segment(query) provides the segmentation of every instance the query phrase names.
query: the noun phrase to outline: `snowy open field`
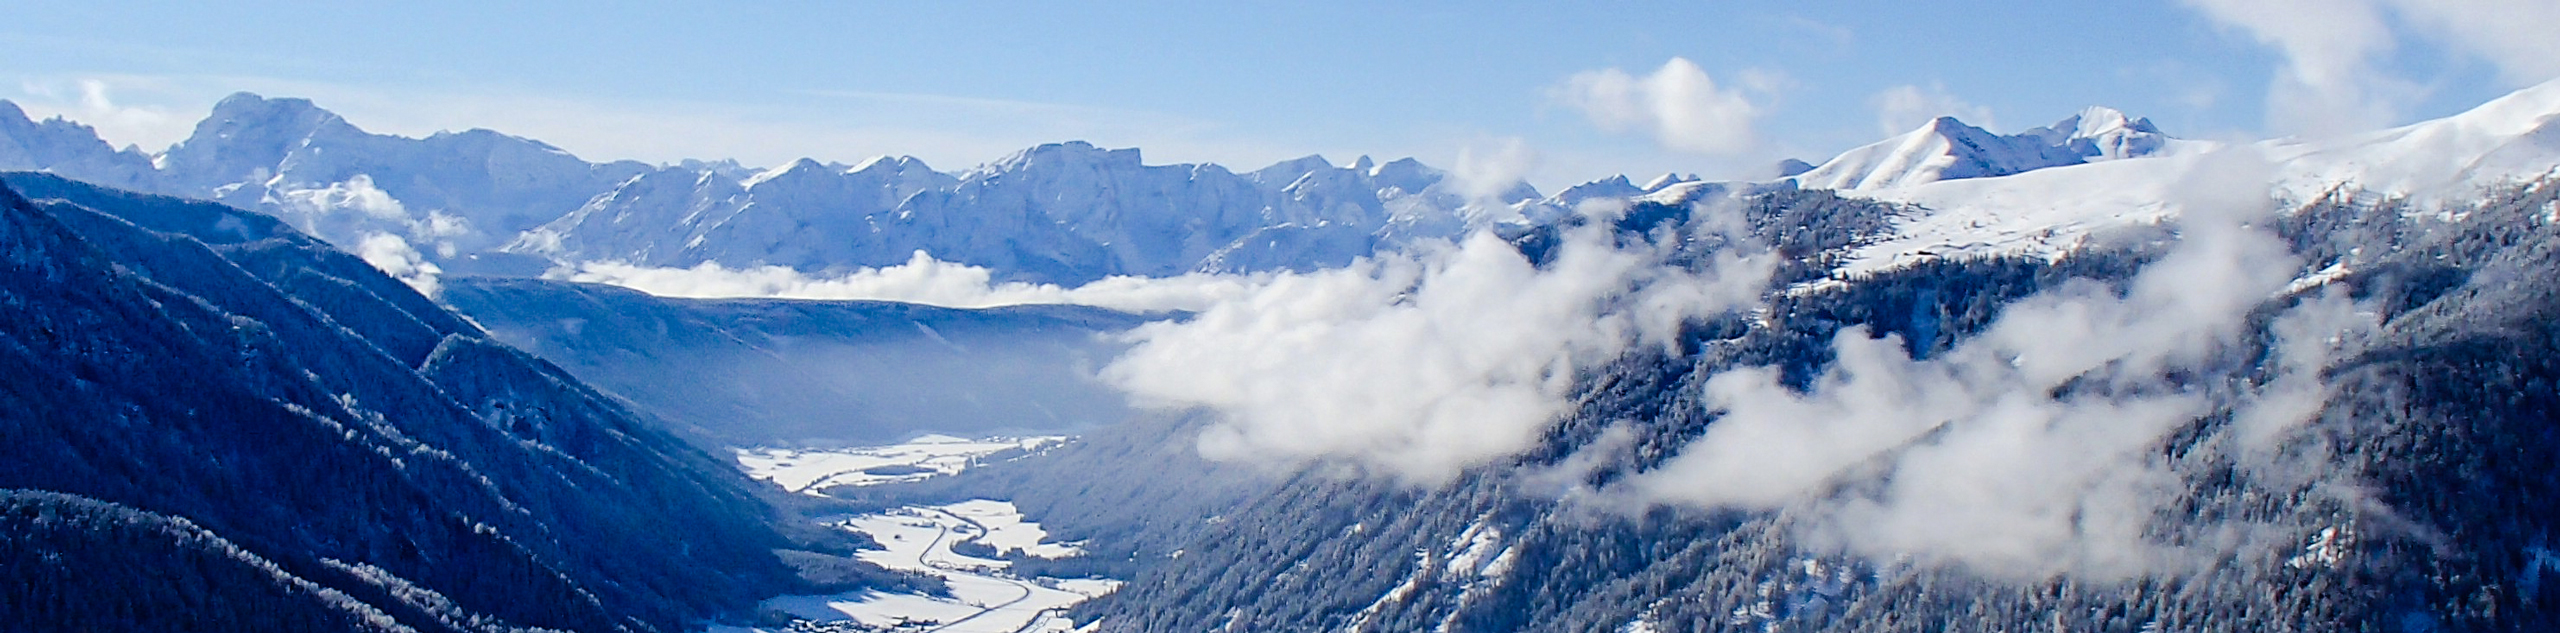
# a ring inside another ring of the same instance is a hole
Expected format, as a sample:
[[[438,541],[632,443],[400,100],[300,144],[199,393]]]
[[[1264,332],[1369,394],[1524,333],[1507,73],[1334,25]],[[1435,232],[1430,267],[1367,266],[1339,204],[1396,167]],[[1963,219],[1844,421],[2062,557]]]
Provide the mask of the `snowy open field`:
[[[974,500],[955,504],[906,507],[886,513],[853,517],[838,524],[843,528],[868,534],[887,549],[862,552],[859,558],[888,568],[930,574],[943,578],[953,595],[944,597],[866,592],[819,596],[789,596],[768,601],[766,607],[813,621],[851,621],[883,629],[905,625],[924,631],[1010,633],[1020,631],[1068,631],[1074,628],[1057,611],[1118,588],[1119,580],[1022,577],[1008,573],[1009,561],[972,557],[952,551],[955,544],[975,541],[995,547],[998,551],[1021,550],[1033,556],[1056,557],[1080,553],[1072,545],[1046,542],[1045,533],[1036,523],[1026,522],[1010,502]]]
[[[982,543],[1000,553],[1018,551],[1033,557],[1058,558],[1082,554],[1075,544],[1054,542],[1039,524],[1026,520],[1011,502],[978,499],[949,504],[907,507],[840,520],[836,526],[868,535],[886,549],[861,552],[858,558],[887,568],[940,576],[953,594],[947,597],[863,591],[843,594],[787,596],[767,601],[765,607],[815,622],[853,622],[872,630],[1016,633],[1074,631],[1073,623],[1058,615],[1063,609],[1119,588],[1120,580],[1022,577],[1009,572],[1010,561],[969,556],[952,550],[959,543]],[[807,495],[837,485],[874,485],[957,473],[1001,451],[1037,451],[1067,439],[1053,436],[973,440],[930,434],[903,444],[834,450],[747,449],[736,452],[740,465],[754,477]],[[721,628],[715,631],[742,632],[754,629]]]
[[[927,435],[900,444],[858,448],[810,450],[774,448],[737,449],[736,458],[751,477],[774,483],[794,492],[815,494],[819,489],[841,485],[860,486],[909,481],[957,473],[991,455],[1010,450],[1035,451],[1066,441],[1064,436],[1003,437],[974,440],[942,435]]]

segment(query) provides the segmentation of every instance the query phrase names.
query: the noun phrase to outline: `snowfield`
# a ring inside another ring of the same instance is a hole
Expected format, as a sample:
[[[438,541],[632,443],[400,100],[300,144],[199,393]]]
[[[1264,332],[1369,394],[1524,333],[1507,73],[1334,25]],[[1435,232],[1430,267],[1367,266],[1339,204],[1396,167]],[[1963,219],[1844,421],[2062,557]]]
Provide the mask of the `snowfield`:
[[[860,552],[857,558],[889,569],[922,573],[942,578],[952,592],[948,597],[866,591],[842,594],[785,596],[768,600],[763,607],[817,623],[855,623],[870,630],[1016,633],[1074,631],[1073,623],[1061,615],[1066,608],[1117,589],[1121,580],[1024,577],[1010,572],[1011,561],[965,555],[953,550],[959,543],[982,543],[1003,555],[1015,552],[1042,559],[1082,555],[1075,543],[1055,543],[1038,523],[1027,520],[1011,502],[976,499],[949,504],[905,507],[842,519],[835,526],[868,535],[885,549]],[[1038,451],[1067,440],[1062,436],[1013,437],[972,440],[943,435],[927,435],[902,444],[834,450],[744,449],[737,451],[738,462],[752,476],[800,493],[820,495],[819,489],[840,485],[862,486],[913,480],[956,473],[1004,451]],[[718,628],[723,632],[745,632],[757,629]]]
[[[1007,451],[1034,452],[1066,441],[1065,436],[1004,437],[973,440],[943,435],[926,435],[901,444],[831,450],[810,450],[775,448],[737,449],[736,459],[752,478],[772,482],[796,493],[817,494],[820,489],[839,485],[862,486],[911,481],[958,473],[992,455]]]
[[[1054,557],[1078,554],[1073,546],[1042,542],[1046,533],[1035,523],[1025,521],[1010,502],[973,500],[954,504],[900,508],[887,513],[852,517],[839,526],[869,535],[886,549],[861,552],[860,559],[892,569],[925,573],[943,578],[951,590],[949,598],[870,591],[828,596],[789,596],[768,601],[765,607],[814,621],[851,621],[878,628],[929,623],[916,630],[961,632],[1072,631],[1072,623],[1059,615],[1063,609],[1119,588],[1119,580],[1023,577],[1007,573],[1008,561],[967,556],[951,550],[956,543],[979,542],[1004,550],[1022,550],[1034,556]]]
[[[2158,225],[2177,216],[2194,172],[2218,170],[2214,164],[2198,168],[2216,146],[2198,143],[2171,153],[2038,169],[2005,176],[1938,180],[1904,186],[1838,190],[1840,194],[1913,205],[1914,210],[1897,220],[1895,234],[1857,247],[1839,273],[1851,277],[1902,268],[1928,260],[2017,256],[2058,258],[2111,231]],[[2333,193],[2408,200],[2422,213],[2482,197],[2501,188],[2560,173],[2560,79],[2505,96],[2457,115],[2386,130],[2326,139],[2279,139],[2227,148],[2260,159],[2273,173],[2270,194],[2283,205],[2307,205]]]

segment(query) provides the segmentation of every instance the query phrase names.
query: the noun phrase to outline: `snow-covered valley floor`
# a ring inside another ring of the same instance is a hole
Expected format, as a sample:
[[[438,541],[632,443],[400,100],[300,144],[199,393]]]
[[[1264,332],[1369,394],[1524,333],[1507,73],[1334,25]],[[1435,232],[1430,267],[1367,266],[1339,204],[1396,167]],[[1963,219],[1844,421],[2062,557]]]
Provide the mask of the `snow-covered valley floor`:
[[[1025,577],[1010,572],[1011,561],[964,555],[953,548],[965,543],[983,545],[1001,554],[1014,551],[1033,557],[1056,558],[1080,555],[1077,544],[1052,542],[1038,523],[1027,521],[1010,502],[978,499],[949,504],[905,507],[832,521],[833,526],[866,534],[885,549],[860,552],[858,558],[887,568],[937,576],[947,584],[951,595],[939,596],[863,591],[831,595],[786,596],[766,601],[765,607],[806,621],[822,630],[877,631],[945,631],[955,633],[1067,632],[1075,625],[1060,615],[1063,609],[1119,588],[1118,580]],[[1057,437],[966,440],[944,436],[927,436],[906,444],[825,451],[770,449],[740,450],[737,457],[752,476],[807,495],[836,485],[871,485],[953,473],[1003,450],[1035,450],[1064,440]],[[715,628],[714,632],[741,632],[754,630]]]
[[[861,486],[910,481],[956,473],[987,459],[1001,459],[1002,454],[1013,451],[1032,452],[1066,441],[1064,436],[1000,437],[974,440],[942,435],[926,435],[904,443],[881,446],[820,450],[773,448],[737,449],[736,458],[751,477],[772,482],[790,491],[814,494],[827,487],[841,485]]]

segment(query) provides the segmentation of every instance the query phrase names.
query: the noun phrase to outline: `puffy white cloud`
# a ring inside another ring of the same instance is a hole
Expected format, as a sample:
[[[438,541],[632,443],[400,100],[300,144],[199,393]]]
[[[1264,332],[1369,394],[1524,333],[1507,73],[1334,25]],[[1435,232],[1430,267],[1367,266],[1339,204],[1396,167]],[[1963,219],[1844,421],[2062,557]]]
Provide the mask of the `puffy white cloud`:
[[[1989,108],[1969,103],[1948,92],[1942,84],[1933,83],[1926,88],[1916,85],[1897,86],[1877,93],[1869,100],[1877,113],[1878,130],[1887,136],[1906,133],[1940,116],[1953,116],[1970,124],[1988,129],[1996,129],[1997,125]]]
[[[2153,523],[2185,490],[2180,473],[2156,450],[2169,434],[2224,406],[2240,411],[2231,442],[2260,459],[2317,409],[2325,392],[2317,373],[2359,318],[2343,299],[2308,302],[2281,322],[2278,379],[2266,386],[2193,384],[2179,376],[2201,375],[2238,345],[2252,310],[2283,291],[2300,265],[2274,236],[2244,227],[2244,219],[2269,207],[2264,165],[2234,153],[2202,163],[2186,183],[2177,246],[2118,291],[2093,282],[2076,282],[2012,303],[1986,330],[1936,357],[1914,359],[1899,339],[1853,328],[1834,338],[1835,361],[1806,392],[1789,389],[1771,368],[1743,368],[1709,377],[1704,396],[1719,417],[1664,465],[1610,491],[1648,503],[1792,510],[1808,542],[1887,560],[1908,556],[1928,563],[1955,563],[1994,576],[2033,579],[2060,573],[2121,577],[2172,570],[2195,557],[2153,536]]]
[[[402,237],[387,233],[368,233],[361,237],[355,247],[355,254],[368,263],[407,284],[426,296],[435,297],[440,290],[440,267],[428,261]]]
[[[1470,146],[1462,148],[1450,173],[1461,195],[1466,196],[1472,205],[1481,206],[1500,205],[1499,195],[1522,183],[1525,176],[1537,165],[1538,155],[1518,137],[1499,139],[1489,151]]]
[[[1559,101],[1584,113],[1596,126],[1614,133],[1637,132],[1649,134],[1664,148],[1707,155],[1734,155],[1753,149],[1758,142],[1755,125],[1763,111],[1741,89],[1720,87],[1703,69],[1685,58],[1674,57],[1649,75],[1638,77],[1617,68],[1579,72],[1554,91]],[[1779,82],[1769,73],[1746,73],[1750,85],[1774,86]]]
[[[409,212],[400,201],[374,185],[370,175],[356,174],[345,181],[301,188],[277,191],[286,213],[315,217],[325,216],[342,211],[354,211],[378,220],[406,223],[412,220]]]
[[[1219,419],[1202,437],[1201,449],[1214,458],[1349,465],[1423,485],[1442,481],[1463,469],[1527,449],[1567,406],[1576,372],[1618,357],[1636,344],[1667,344],[1687,319],[1756,304],[1775,258],[1726,252],[1702,271],[1664,264],[1667,244],[1616,249],[1604,228],[1574,229],[1548,265],[1534,266],[1517,249],[1485,232],[1420,254],[1365,260],[1347,268],[1277,276],[1245,293],[1211,305],[1189,320],[1151,324],[1133,332],[1135,347],[1105,369],[1104,376],[1146,406],[1211,408]]]

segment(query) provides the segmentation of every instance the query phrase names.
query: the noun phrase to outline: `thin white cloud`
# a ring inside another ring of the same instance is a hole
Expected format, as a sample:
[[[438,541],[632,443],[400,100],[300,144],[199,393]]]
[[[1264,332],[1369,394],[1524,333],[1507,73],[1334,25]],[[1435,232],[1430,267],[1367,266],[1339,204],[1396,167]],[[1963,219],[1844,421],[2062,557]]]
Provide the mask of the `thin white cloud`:
[[[20,95],[14,101],[31,116],[38,119],[60,117],[89,125],[104,139],[120,147],[128,145],[141,147],[146,151],[157,151],[182,138],[193,129],[194,119],[169,106],[126,103],[119,95],[134,92],[148,92],[148,85],[132,84],[111,78],[92,77],[66,80],[25,80],[20,83]]]
[[[1970,103],[1948,92],[1942,84],[1934,82],[1926,87],[1908,84],[1885,89],[1869,99],[1876,112],[1879,132],[1886,136],[1904,134],[1940,116],[1952,116],[1978,127],[1997,130],[1997,125],[1989,108]]]
[[[1849,27],[1799,16],[1787,16],[1781,19],[1785,26],[1811,36],[1809,39],[1821,41],[1828,44],[1831,50],[1844,53],[1850,51],[1858,41],[1855,31]]]
[[[895,301],[962,308],[1033,304],[1076,304],[1139,312],[1198,310],[1246,293],[1269,278],[1265,275],[1226,275],[1192,274],[1168,278],[1111,277],[1075,287],[1017,282],[996,282],[990,269],[939,260],[920,250],[906,263],[891,267],[863,268],[839,275],[809,275],[780,265],[734,269],[710,262],[691,268],[656,268],[609,262],[593,262],[550,272],[549,278],[618,285],[662,296],[700,298],[768,298]]]
[[[1652,73],[1639,77],[1615,68],[1576,73],[1553,92],[1558,101],[1583,113],[1594,125],[1614,133],[1647,133],[1665,148],[1709,156],[1734,155],[1754,149],[1759,142],[1755,124],[1764,112],[1741,89],[1721,87],[1701,67],[1684,58],[1674,57]],[[1760,73],[1754,83],[1773,85],[1770,74]]]

